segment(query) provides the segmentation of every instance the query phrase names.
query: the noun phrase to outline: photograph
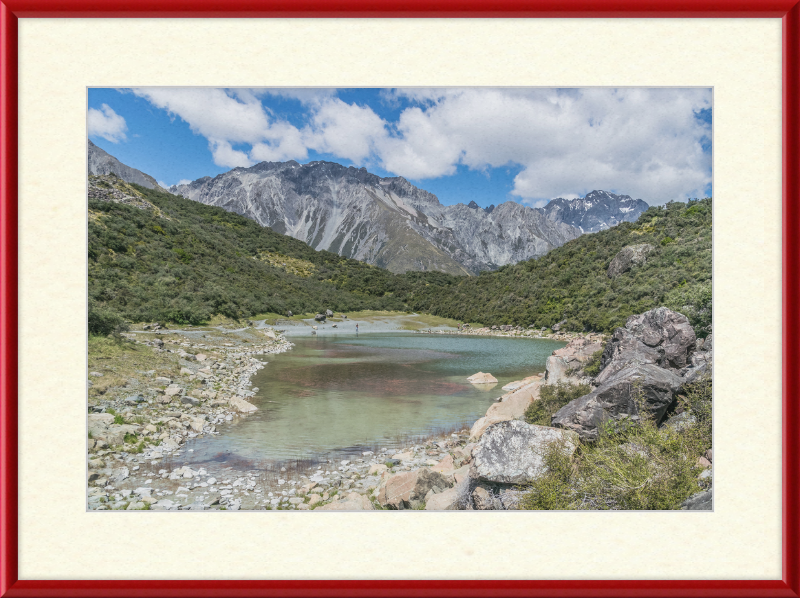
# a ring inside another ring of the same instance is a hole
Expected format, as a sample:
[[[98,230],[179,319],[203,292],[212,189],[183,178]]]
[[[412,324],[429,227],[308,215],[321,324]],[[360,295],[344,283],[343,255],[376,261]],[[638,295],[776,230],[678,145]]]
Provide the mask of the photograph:
[[[712,381],[713,87],[517,87],[253,88],[249,87],[87,87],[86,92],[87,239],[86,511],[713,511]]]

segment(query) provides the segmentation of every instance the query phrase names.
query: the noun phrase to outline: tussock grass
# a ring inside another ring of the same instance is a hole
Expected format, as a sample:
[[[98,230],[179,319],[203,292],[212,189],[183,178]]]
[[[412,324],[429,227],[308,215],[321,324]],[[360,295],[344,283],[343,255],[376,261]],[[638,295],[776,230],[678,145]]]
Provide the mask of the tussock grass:
[[[679,409],[687,411],[693,416],[693,423],[680,430],[666,426],[659,428],[652,419],[644,418],[640,421],[604,426],[596,442],[581,444],[573,457],[568,456],[558,442],[552,443],[541,451],[548,472],[527,487],[520,504],[523,509],[548,510],[666,510],[679,508],[681,502],[699,490],[697,477],[701,471],[696,461],[711,445],[711,379],[707,378],[694,383],[679,399]]]

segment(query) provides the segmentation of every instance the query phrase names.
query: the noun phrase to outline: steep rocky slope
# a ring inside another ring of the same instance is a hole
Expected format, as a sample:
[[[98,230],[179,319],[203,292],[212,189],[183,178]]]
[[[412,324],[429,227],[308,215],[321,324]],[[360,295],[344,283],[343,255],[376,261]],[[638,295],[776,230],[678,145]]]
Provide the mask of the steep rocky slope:
[[[541,255],[581,234],[573,226],[547,218],[538,210],[507,202],[491,210],[483,210],[461,204],[443,207],[434,195],[416,187],[401,177],[382,178],[360,169],[319,161],[304,165],[291,161],[284,163],[261,163],[250,168],[238,168],[213,178],[205,177],[188,184],[172,187],[170,191],[209,205],[215,205],[251,217],[261,224],[304,241],[316,249],[323,249],[380,266],[395,272],[410,270],[436,270],[457,274],[473,273]]]
[[[90,140],[88,140],[88,174],[93,175],[102,175],[115,174],[124,181],[130,183],[135,183],[148,188],[153,189],[163,190],[153,177],[138,170],[124,164],[116,158],[97,146]]]

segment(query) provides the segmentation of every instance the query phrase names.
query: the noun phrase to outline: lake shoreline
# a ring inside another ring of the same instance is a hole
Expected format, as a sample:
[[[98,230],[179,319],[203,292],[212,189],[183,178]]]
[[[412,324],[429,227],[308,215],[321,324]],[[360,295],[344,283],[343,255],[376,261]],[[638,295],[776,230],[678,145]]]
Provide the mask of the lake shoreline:
[[[131,334],[137,343],[148,344],[156,351],[167,351],[180,359],[183,373],[205,382],[199,358],[214,352],[216,371],[230,368],[235,384],[227,384],[226,391],[237,391],[229,396],[211,397],[211,391],[190,392],[183,387],[165,407],[153,396],[155,409],[143,408],[136,411],[150,415],[150,424],[138,427],[139,435],[156,422],[161,442],[159,446],[148,445],[141,453],[98,446],[89,450],[89,509],[209,509],[242,510],[280,508],[306,509],[334,503],[337,496],[351,490],[361,496],[370,496],[380,483],[381,468],[398,456],[413,456],[410,461],[400,459],[391,471],[407,471],[439,461],[452,451],[462,449],[468,444],[469,434],[465,429],[419,437],[405,449],[381,449],[379,443],[354,459],[342,459],[335,468],[330,459],[268,460],[224,459],[204,465],[186,465],[188,442],[202,435],[218,435],[216,426],[236,423],[253,406],[246,402],[253,392],[250,388],[253,375],[266,364],[255,356],[282,353],[294,346],[285,337],[255,323],[255,327],[223,331],[213,346],[207,337],[202,342],[178,341],[176,337],[195,336],[206,329],[164,331],[169,337],[163,348],[154,340],[144,340],[160,331],[136,331]],[[261,345],[234,341],[246,331],[246,335],[273,335]],[[476,334],[509,337],[517,336],[504,331],[474,331],[460,332],[442,330],[442,334]],[[317,501],[308,496],[308,485],[316,476],[314,486],[321,491]],[[190,399],[207,392],[196,404]],[[169,386],[159,395],[164,402]],[[562,340],[547,335],[541,340]],[[374,495],[367,499],[375,508]]]

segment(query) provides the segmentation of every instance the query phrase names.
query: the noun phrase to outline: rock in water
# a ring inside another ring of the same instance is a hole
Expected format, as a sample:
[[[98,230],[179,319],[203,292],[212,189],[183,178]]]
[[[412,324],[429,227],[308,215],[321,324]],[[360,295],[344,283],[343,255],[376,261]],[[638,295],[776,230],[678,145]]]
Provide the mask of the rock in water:
[[[614,278],[630,270],[634,265],[641,265],[645,263],[647,254],[655,248],[651,245],[646,243],[636,245],[626,246],[614,257],[609,265],[607,272],[607,277]]]
[[[497,383],[497,379],[489,373],[479,372],[467,378],[470,383],[477,384]]]
[[[485,482],[508,484],[521,484],[533,481],[546,471],[542,456],[546,447],[552,443],[557,442],[571,455],[578,446],[578,436],[574,432],[542,426],[528,424],[518,420],[499,422],[491,426],[484,432],[480,442],[473,453],[472,477]]]

